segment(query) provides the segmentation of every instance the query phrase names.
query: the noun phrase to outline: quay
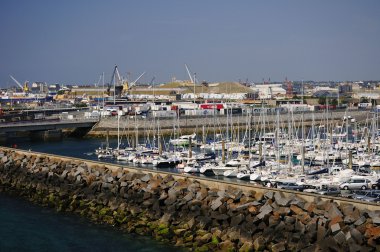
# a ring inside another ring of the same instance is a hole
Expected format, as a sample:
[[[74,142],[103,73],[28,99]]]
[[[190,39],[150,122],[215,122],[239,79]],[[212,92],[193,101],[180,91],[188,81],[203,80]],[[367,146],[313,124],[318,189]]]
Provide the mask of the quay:
[[[312,194],[215,180],[173,173],[110,164],[106,163],[0,147],[0,190],[11,192],[27,197],[32,201],[62,211],[74,212],[86,217],[93,221],[107,223],[128,232],[149,235],[159,240],[197,251],[251,251],[255,250],[282,251],[316,250],[355,251],[380,251],[380,206],[373,203],[366,203],[349,199],[325,196],[316,196]]]
[[[178,120],[175,118],[132,118],[120,117],[119,124],[120,131],[124,134],[134,134],[137,128],[139,130],[138,135],[144,135],[148,131],[155,131],[159,128],[161,134],[168,135],[172,134],[174,125],[182,134],[201,133],[204,125],[209,132],[214,129],[224,131],[227,124],[227,116],[217,115],[219,116],[180,116]],[[109,117],[107,118],[102,118],[99,122],[88,134],[90,136],[105,136],[108,134],[111,136],[117,136],[118,121],[117,117]],[[353,110],[348,112],[342,111],[332,111],[328,113],[328,121],[332,124],[342,124],[344,116],[349,115],[356,119],[357,123],[363,123],[371,117],[369,111],[357,110]],[[286,126],[289,120],[293,121],[298,128],[303,120],[304,126],[311,126],[313,122],[312,113],[295,113],[291,119],[288,114],[280,114],[280,122]],[[243,115],[233,115],[228,121],[232,121],[232,127],[243,129],[247,127],[247,116]],[[260,130],[263,125],[262,116],[255,114],[251,117],[252,129]],[[265,127],[274,129],[276,123],[276,114],[265,115]],[[314,112],[314,123],[317,125],[326,123],[326,113],[322,112]]]
[[[99,121],[96,119],[84,119],[62,120],[57,119],[55,120],[46,120],[26,122],[20,122],[0,123],[0,133],[8,133],[24,131],[37,131],[52,130],[72,128],[91,128]]]
[[[0,123],[0,137],[2,141],[6,141],[8,137],[21,132],[24,133],[28,133],[33,138],[43,139],[58,138],[62,138],[62,130],[67,129],[72,129],[72,135],[83,136],[87,134],[94,126],[99,121],[96,119],[82,119],[62,120],[58,118],[49,120],[49,119],[31,121],[11,122],[4,122]]]

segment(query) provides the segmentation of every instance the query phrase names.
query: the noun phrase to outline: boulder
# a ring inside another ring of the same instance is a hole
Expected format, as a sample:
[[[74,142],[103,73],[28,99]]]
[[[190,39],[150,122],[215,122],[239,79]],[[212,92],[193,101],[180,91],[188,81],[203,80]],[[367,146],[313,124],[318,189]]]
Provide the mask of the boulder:
[[[243,193],[242,190],[232,187],[228,187],[228,188],[226,192],[226,196],[236,201],[237,200],[238,200],[242,197]]]
[[[168,213],[166,213],[160,218],[159,223],[162,224],[169,226],[167,225],[169,225],[172,218],[172,215]]]
[[[203,200],[208,196],[208,192],[206,188],[201,188],[200,191],[197,192],[196,197],[197,200]]]
[[[271,246],[271,250],[272,252],[276,252],[285,251],[286,249],[285,242],[280,242]]]
[[[182,200],[186,202],[191,201],[194,197],[194,193],[190,191],[190,192],[187,193],[182,199]],[[199,202],[201,202],[200,200]]]
[[[380,217],[379,216],[375,216],[373,217],[372,218],[372,223],[376,225],[380,225]]]
[[[216,199],[211,202],[211,206],[210,206],[213,211],[217,210],[217,209],[223,204],[221,200],[222,198],[220,197]]]
[[[235,245],[234,243],[229,240],[225,240],[227,241],[222,241],[224,242],[219,243],[218,248],[219,246],[220,251],[224,251],[226,252],[230,251],[234,251],[236,250]]]
[[[150,174],[151,173],[147,174],[141,177],[140,180],[143,182],[149,182],[151,179],[152,175]]]
[[[327,215],[326,217],[328,217],[330,219],[334,219],[334,218],[339,216],[340,217],[344,216],[343,215],[339,209],[338,208],[336,204],[337,203],[331,202],[329,202],[326,207],[327,213],[326,211]]]
[[[198,236],[194,239],[201,244],[204,244],[209,242],[209,240],[210,242],[212,238],[212,234],[211,233],[207,233],[200,236]]]
[[[291,205],[290,208],[290,210],[296,214],[297,215],[303,214],[304,213],[303,209],[302,209],[299,207],[295,205]]]
[[[231,220],[230,225],[233,227],[235,227],[239,225],[245,218],[245,216],[244,215],[240,213],[240,214],[237,215],[232,217]]]
[[[260,251],[264,250],[266,246],[266,242],[264,238],[260,236],[254,240],[253,245],[255,251]]]
[[[264,206],[260,208],[259,212],[261,212],[256,216],[258,219],[262,219],[266,216],[271,213],[273,209],[272,208],[269,204],[268,205],[264,205]]]
[[[253,243],[248,241],[244,242],[243,244],[238,251],[241,252],[252,252],[254,248],[253,247]]]

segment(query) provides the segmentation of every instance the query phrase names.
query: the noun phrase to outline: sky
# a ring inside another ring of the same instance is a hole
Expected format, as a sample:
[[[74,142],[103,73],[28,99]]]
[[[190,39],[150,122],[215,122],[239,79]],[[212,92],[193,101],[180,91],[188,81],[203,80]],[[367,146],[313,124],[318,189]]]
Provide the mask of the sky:
[[[376,0],[321,0],[317,1],[305,0],[264,1],[244,0],[236,1],[218,0],[164,0],[160,1],[150,0],[129,1],[105,0],[0,0],[0,87],[15,86],[9,75],[13,75],[19,82],[30,81],[44,81],[48,83],[75,84],[97,84],[100,74],[105,73],[105,83],[110,81],[113,69],[116,64],[121,74],[133,80],[142,72],[147,71],[140,81],[149,84],[154,76],[154,83],[170,82],[173,76],[181,80],[188,79],[185,64],[196,74],[198,80],[212,82],[248,80],[253,83],[264,80],[283,81],[286,77],[290,80],[344,81],[349,80],[380,80],[380,1]]]

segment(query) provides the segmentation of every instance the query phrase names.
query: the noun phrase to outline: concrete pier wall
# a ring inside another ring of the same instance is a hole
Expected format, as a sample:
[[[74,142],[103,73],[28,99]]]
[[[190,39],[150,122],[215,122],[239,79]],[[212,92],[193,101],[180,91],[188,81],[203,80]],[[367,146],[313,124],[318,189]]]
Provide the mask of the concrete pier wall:
[[[173,134],[173,125],[180,129],[180,134],[202,133],[202,126],[206,127],[206,133],[211,134],[215,128],[217,133],[220,133],[226,129],[227,120],[226,116],[204,116],[200,117],[184,116],[180,116],[179,121],[175,118],[148,118],[144,119],[140,118],[132,118],[122,117],[119,122],[120,133],[124,135],[130,135],[134,134],[137,127],[140,135],[146,135],[148,131],[152,134],[160,127],[160,134],[167,135]],[[117,136],[118,121],[116,117],[102,118],[98,124],[87,134],[90,136],[105,136],[108,130],[110,136]],[[280,127],[287,127],[289,120],[293,121],[295,127],[300,127],[302,120],[302,114],[298,113],[291,116],[288,114],[280,114]],[[343,121],[342,118],[348,114],[344,111],[335,111],[328,114],[329,125],[342,125]],[[234,115],[232,119],[234,129],[240,128],[241,132],[247,128],[247,116],[239,115]],[[369,116],[369,111],[351,111],[347,113],[359,122],[364,123]],[[252,131],[261,130],[263,119],[258,115],[252,116]],[[276,127],[276,115],[267,115],[265,121],[265,127],[272,130]],[[326,114],[321,112],[314,113],[315,124],[322,124],[326,123]],[[312,126],[312,112],[303,114],[303,121],[305,126]]]
[[[53,130],[35,131],[31,131],[29,135],[32,140],[44,140],[42,141],[51,140],[58,140],[62,139],[63,135],[62,130],[58,129],[59,130]]]

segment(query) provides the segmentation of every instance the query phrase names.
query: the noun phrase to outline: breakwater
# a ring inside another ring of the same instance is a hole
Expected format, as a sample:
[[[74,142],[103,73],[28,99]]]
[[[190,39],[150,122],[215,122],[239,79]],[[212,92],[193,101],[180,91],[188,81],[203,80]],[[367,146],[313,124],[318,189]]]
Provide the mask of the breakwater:
[[[135,169],[87,161],[3,148],[0,152],[0,190],[12,191],[42,205],[53,207],[59,211],[75,212],[96,222],[104,222],[126,231],[150,235],[159,240],[174,243],[179,246],[201,251],[219,250],[230,251],[238,250],[243,251],[259,250],[282,251],[316,250],[351,251],[378,251],[380,247],[380,206],[329,197],[315,197],[309,194],[294,194],[288,191],[227,183],[159,172]]]

